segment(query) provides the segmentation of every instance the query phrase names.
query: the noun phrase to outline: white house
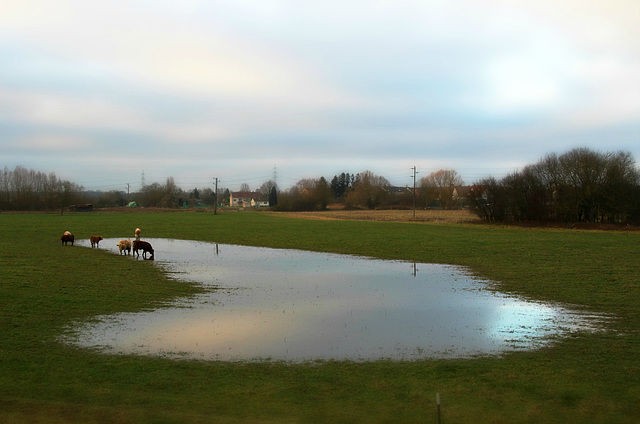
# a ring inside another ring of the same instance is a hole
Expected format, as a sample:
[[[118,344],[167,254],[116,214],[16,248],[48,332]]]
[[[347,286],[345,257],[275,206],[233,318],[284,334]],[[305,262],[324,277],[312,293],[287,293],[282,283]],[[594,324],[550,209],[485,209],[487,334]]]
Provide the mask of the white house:
[[[230,192],[230,206],[235,207],[269,207],[269,201],[263,198],[263,195],[259,192]]]

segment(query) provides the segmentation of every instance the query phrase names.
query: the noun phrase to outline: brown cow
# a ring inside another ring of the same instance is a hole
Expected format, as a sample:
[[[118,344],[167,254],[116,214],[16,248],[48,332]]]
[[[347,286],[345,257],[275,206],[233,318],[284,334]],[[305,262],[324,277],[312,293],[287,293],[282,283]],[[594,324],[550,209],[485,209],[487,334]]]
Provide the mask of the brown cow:
[[[62,246],[63,245],[67,245],[68,242],[70,242],[73,247],[74,241],[74,235],[69,232],[70,231],[65,231],[65,232],[61,237]]]
[[[98,248],[99,241],[103,240],[102,236],[91,236],[90,239],[92,249],[94,247]]]
[[[143,251],[143,259],[146,259],[146,252],[150,253],[149,261],[150,260],[154,260],[154,250],[151,245],[150,243],[144,241],[138,240],[134,240],[133,243],[133,254],[137,255],[138,258],[140,255],[138,251],[141,250]]]

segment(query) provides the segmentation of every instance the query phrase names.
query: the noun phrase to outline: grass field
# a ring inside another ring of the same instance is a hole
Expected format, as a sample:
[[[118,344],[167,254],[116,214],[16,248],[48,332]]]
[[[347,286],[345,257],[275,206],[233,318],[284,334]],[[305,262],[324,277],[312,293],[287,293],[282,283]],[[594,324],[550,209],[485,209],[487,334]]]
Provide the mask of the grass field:
[[[183,212],[177,213],[0,214],[0,423],[184,423],[436,423],[435,394],[441,393],[443,423],[640,423],[640,276],[640,233],[517,228],[427,220],[416,222],[310,219],[267,213],[237,212],[210,213]],[[58,343],[57,337],[69,322],[99,314],[139,310],[161,305],[174,298],[199,293],[204,288],[169,279],[151,262],[136,261],[97,250],[60,246],[60,234],[68,229],[77,236],[130,237],[137,226],[143,229],[143,237],[165,237],[334,252],[413,261],[465,265],[479,275],[496,281],[501,289],[538,299],[559,301],[615,316],[608,332],[576,334],[542,350],[469,360],[430,360],[400,363],[385,361],[370,363],[334,362],[309,365],[183,361],[133,356],[110,356]]]

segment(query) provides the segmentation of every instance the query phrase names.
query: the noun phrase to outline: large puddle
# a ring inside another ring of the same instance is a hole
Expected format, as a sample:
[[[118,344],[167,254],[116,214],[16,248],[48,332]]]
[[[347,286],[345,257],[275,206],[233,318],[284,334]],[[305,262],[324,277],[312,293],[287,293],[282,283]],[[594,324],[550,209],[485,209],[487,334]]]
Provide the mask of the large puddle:
[[[428,358],[461,358],[538,348],[574,331],[593,331],[599,329],[603,318],[571,310],[561,305],[526,300],[488,290],[488,283],[471,276],[462,267],[397,261],[387,261],[341,255],[291,250],[283,250],[166,239],[149,239],[155,250],[156,263],[177,278],[213,286],[218,289],[196,297],[177,301],[172,306],[147,312],[100,316],[90,322],[80,323],[65,336],[65,341],[84,347],[98,348],[106,353],[154,355],[175,358],[234,361],[269,361],[305,362],[319,360],[342,360],[369,361],[382,359],[409,360]],[[100,241],[100,247],[117,253],[117,238]],[[88,240],[76,243],[88,247]]]

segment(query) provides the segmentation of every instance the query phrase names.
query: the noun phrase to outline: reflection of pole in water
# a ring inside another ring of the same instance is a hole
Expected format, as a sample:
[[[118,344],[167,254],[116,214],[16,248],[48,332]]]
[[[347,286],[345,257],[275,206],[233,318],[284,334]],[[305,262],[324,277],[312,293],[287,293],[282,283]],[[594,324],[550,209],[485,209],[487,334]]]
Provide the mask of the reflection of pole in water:
[[[413,264],[413,268],[412,273],[413,277],[416,277],[417,275],[417,271],[418,271],[417,267],[417,263],[415,261]]]

